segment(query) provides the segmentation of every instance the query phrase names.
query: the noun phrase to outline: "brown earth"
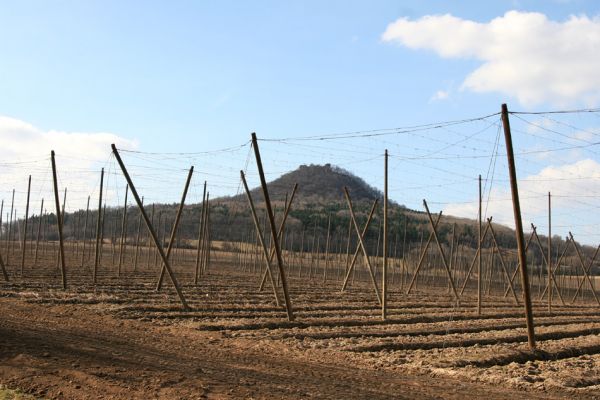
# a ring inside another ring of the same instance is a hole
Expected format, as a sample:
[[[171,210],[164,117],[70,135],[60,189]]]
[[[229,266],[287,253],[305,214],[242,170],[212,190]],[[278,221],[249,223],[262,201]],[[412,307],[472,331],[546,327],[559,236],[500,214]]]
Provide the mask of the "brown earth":
[[[535,307],[539,352],[528,352],[522,310],[510,296],[503,298],[501,284],[485,296],[483,314],[476,316],[473,292],[466,292],[459,305],[450,297],[447,284],[436,275],[424,275],[415,293],[405,295],[399,275],[392,274],[389,291],[389,313],[387,321],[381,321],[380,311],[367,275],[362,271],[343,294],[340,290],[340,271],[332,268],[327,275],[306,259],[303,267],[292,263],[288,275],[296,320],[289,323],[283,308],[274,304],[272,290],[257,291],[261,264],[249,263],[239,266],[221,254],[196,286],[193,282],[194,253],[177,254],[175,268],[192,311],[183,312],[169,280],[161,292],[154,291],[158,265],[146,260],[135,271],[129,253],[120,277],[108,254],[99,270],[98,285],[91,284],[91,266],[77,267],[79,258],[69,256],[68,289],[62,291],[54,257],[50,254],[35,267],[28,264],[21,275],[18,267],[9,267],[11,282],[0,282],[0,384],[19,389],[40,398],[74,399],[223,398],[361,398],[453,399],[476,398],[499,399],[519,399],[600,398],[600,317],[594,304],[557,305],[551,314],[545,311],[545,304],[536,300]]]
[[[0,380],[9,387],[20,388],[29,393],[47,398],[83,399],[102,398],[309,398],[408,398],[413,399],[483,397],[490,399],[520,398],[564,398],[560,393],[554,395],[516,392],[507,388],[488,386],[448,378],[403,374],[387,371],[375,371],[341,363],[335,359],[312,360],[289,351],[284,343],[273,342],[268,348],[257,346],[253,339],[226,338],[220,333],[199,331],[190,327],[157,326],[145,321],[123,320],[84,305],[72,304],[65,305],[35,304],[12,298],[2,298],[0,302]]]

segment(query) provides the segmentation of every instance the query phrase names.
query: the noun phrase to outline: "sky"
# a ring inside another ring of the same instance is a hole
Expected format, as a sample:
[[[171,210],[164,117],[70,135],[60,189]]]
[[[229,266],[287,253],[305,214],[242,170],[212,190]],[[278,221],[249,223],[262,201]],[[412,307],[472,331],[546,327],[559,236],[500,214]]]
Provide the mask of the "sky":
[[[87,196],[98,197],[100,167],[107,168],[106,197],[111,205],[121,204],[125,184],[110,153],[110,143],[126,151],[123,155],[147,201],[178,202],[187,170],[193,164],[196,170],[189,202],[198,201],[205,179],[214,196],[240,193],[239,170],[246,170],[252,185],[257,185],[256,169],[248,144],[250,133],[256,131],[269,180],[307,163],[333,163],[358,175],[377,188],[383,189],[383,152],[390,152],[390,198],[411,208],[423,210],[422,200],[426,198],[432,210],[470,218],[477,217],[478,175],[483,175],[485,213],[499,222],[512,225],[505,150],[498,113],[503,102],[513,111],[595,110],[600,104],[600,2],[579,0],[519,1],[171,1],[0,1],[0,173],[4,220],[13,187],[20,216],[23,212],[28,175],[32,175],[32,210],[44,196],[51,212],[49,151],[56,150],[60,188],[69,187],[67,209],[84,208]],[[600,125],[597,111],[559,114],[511,114],[525,226],[532,222],[547,231],[547,192],[553,192],[554,232],[563,236],[571,229],[583,243],[600,242],[595,214],[600,204],[600,158],[596,152]]]

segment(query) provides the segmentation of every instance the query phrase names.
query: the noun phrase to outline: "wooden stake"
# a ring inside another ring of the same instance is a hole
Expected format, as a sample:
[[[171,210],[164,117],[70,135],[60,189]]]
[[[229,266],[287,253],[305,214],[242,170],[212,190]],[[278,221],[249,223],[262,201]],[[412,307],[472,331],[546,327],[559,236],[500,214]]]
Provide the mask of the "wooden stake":
[[[193,166],[190,167],[182,196],[172,229],[168,247],[167,249],[166,258],[169,259],[173,245],[175,241],[178,228],[182,212],[184,207],[185,201],[191,180],[194,168]],[[165,264],[163,264],[160,275],[156,288],[157,292],[161,289],[164,277],[165,271]]]
[[[328,224],[326,240],[325,257],[325,261],[323,281],[326,282],[327,278],[327,271],[329,264],[329,256],[330,238],[331,220],[331,216],[329,213],[328,218]]]
[[[43,214],[42,216],[43,210],[44,200],[42,197],[41,201],[41,205],[40,210],[38,227],[37,234],[34,259],[34,266],[37,266],[38,257],[38,253],[40,240],[42,223],[43,223]]]
[[[385,320],[387,316],[387,278],[388,256],[388,152],[386,148],[385,152],[384,163],[384,204],[383,227],[383,257],[382,280],[382,320]]]
[[[198,284],[199,269],[201,252],[201,247],[203,240],[203,229],[204,217],[206,201],[206,186],[207,184],[205,180],[204,183],[203,196],[199,227],[198,241],[197,250],[195,269],[194,284]]]
[[[426,200],[423,200],[424,206],[425,207],[430,224],[433,233],[445,268],[449,282],[450,282],[453,292],[456,298],[457,302],[461,299],[456,289],[444,252],[439,239],[433,219],[428,208]]]
[[[84,267],[86,252],[87,232],[88,222],[89,212],[90,196],[88,196],[87,200],[86,213],[82,238],[83,240],[82,252],[81,265],[82,270]]]
[[[519,261],[524,299],[528,339],[528,343],[531,350],[536,348],[533,316],[528,273],[523,230],[517,180],[516,173],[508,111],[506,104],[502,104],[501,113],[504,130],[511,187],[515,225],[515,231],[519,257]]]
[[[358,235],[359,244],[362,250],[365,262],[366,262],[369,273],[376,295],[379,304],[381,305],[382,303],[381,295],[375,278],[366,247],[355,217],[355,214],[353,208],[352,203],[347,187],[344,186],[343,190],[349,207],[350,214],[357,237]]]
[[[271,230],[271,234],[276,253],[278,268],[283,288],[286,308],[288,318],[291,322],[294,318],[291,301],[289,296],[288,285],[283,264],[283,261],[277,235],[273,212],[267,186],[257,141],[256,134],[252,132],[252,144],[254,151],[259,174],[269,221],[269,223]]]
[[[57,224],[59,239],[60,264],[60,268],[62,280],[62,284],[63,290],[67,288],[66,272],[64,252],[63,235],[63,216],[61,212],[58,191],[57,177],[56,170],[55,157],[55,153],[53,149],[51,152],[51,162],[53,178],[54,192],[55,202],[56,206],[57,220]]]
[[[141,228],[141,212],[138,217],[137,230],[136,235],[136,239],[135,243],[136,245],[134,259],[134,272],[138,271],[137,270],[138,261],[139,253],[140,240]],[[142,195],[142,207],[144,203],[144,198]]]
[[[100,187],[99,196],[98,211],[96,229],[95,252],[93,276],[93,283],[96,284],[97,282],[97,273],[100,257],[100,244],[102,229],[103,222],[102,203],[103,184],[104,176],[104,168],[101,169]]]
[[[26,251],[27,235],[27,231],[29,212],[30,195],[31,187],[31,175],[29,175],[28,182],[27,198],[26,205],[26,209],[24,222],[23,237],[22,253],[21,266],[21,276],[23,276],[25,260]]]
[[[548,192],[548,245],[547,266],[548,274],[547,281],[548,289],[549,287],[548,294],[548,312],[552,312],[552,275],[551,248],[552,248],[551,239],[552,232],[551,229],[551,194],[552,193]]]
[[[7,273],[5,264],[3,259],[2,256],[1,251],[0,254],[0,268],[1,266],[3,276],[6,282],[10,281]]]
[[[291,209],[291,205],[295,197],[298,186],[299,185],[295,184],[292,190],[291,195],[289,201],[287,201],[287,194],[285,203],[284,212],[279,228],[278,233],[277,231],[278,238],[282,238],[284,231],[287,218]],[[267,271],[265,270],[262,277],[260,286],[258,291],[262,291],[267,277]],[[272,247],[268,257],[271,264],[275,255],[275,251]]]
[[[479,191],[478,204],[478,268],[477,293],[477,315],[481,315],[482,295],[482,231],[482,194],[481,175],[479,175],[478,182]]]
[[[165,254],[154,229],[142,205],[141,200],[126,169],[115,145],[113,143],[111,146],[116,159],[125,177],[142,215],[145,222],[154,242],[176,291],[184,310],[189,311],[190,309],[181,290],[178,282],[172,270],[168,260]]]
[[[126,190],[125,194],[123,212],[121,228],[120,243],[119,251],[118,268],[118,272],[117,276],[121,276],[121,270],[124,254],[126,247],[126,243],[127,217],[127,202],[129,185],[126,185]]]
[[[410,283],[406,292],[407,296],[409,294],[416,283],[419,272],[422,266],[425,259],[426,254],[430,244],[434,237],[433,231],[431,232],[425,246],[423,248],[422,241],[423,237],[421,235],[421,242],[419,250],[420,256],[418,263]],[[440,222],[442,213],[441,214],[441,210],[438,215],[434,224],[434,228],[437,228],[438,223]]]
[[[341,290],[342,292],[346,289],[349,278],[355,267],[356,262],[359,254],[361,250],[360,243],[357,243],[355,251],[352,259],[350,263],[347,267],[345,271],[345,276]],[[371,222],[378,203],[378,199],[375,199],[361,234],[364,240],[366,236],[369,226]],[[350,223],[352,223],[352,219],[350,219]]]

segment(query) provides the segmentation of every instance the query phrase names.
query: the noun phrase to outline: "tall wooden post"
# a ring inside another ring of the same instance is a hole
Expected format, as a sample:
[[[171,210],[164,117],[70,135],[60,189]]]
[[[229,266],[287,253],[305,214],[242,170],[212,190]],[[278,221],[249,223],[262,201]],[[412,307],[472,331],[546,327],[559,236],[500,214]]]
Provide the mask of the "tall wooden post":
[[[172,270],[169,262],[165,254],[154,229],[142,205],[141,200],[136,190],[124,164],[115,145],[113,143],[111,146],[116,159],[125,177],[142,215],[145,222],[166,269],[169,275],[184,309],[187,311],[190,309],[181,290],[178,282]]]
[[[515,231],[517,243],[524,300],[527,328],[529,346],[532,350],[536,348],[533,315],[527,267],[524,236],[522,223],[517,181],[510,126],[508,112],[506,104],[502,104],[501,110],[501,114],[505,137],[512,197],[515,225]]]
[[[93,275],[93,283],[96,284],[97,280],[97,273],[99,261],[101,236],[102,224],[103,217],[102,208],[103,183],[104,175],[104,168],[102,168],[101,171],[100,187],[99,194],[98,212],[96,229],[95,252],[94,266]]]
[[[325,256],[325,262],[323,279],[325,283],[327,279],[327,270],[329,266],[329,254],[330,240],[331,220],[331,216],[329,213],[328,218],[328,224],[326,241]]]
[[[552,279],[551,244],[551,234],[552,236],[551,227],[551,194],[552,193],[548,192],[548,245],[547,254],[548,254],[547,258],[548,278],[547,276],[548,284],[547,282],[548,288],[548,312],[551,312],[552,304]]]
[[[268,217],[270,226],[272,239],[275,249],[280,277],[282,283],[284,294],[286,309],[288,318],[291,322],[294,318],[291,301],[289,296],[288,285],[283,264],[283,261],[279,244],[272,208],[265,177],[257,141],[256,134],[252,132],[252,142],[259,174]]]
[[[39,245],[41,233],[41,229],[43,221],[43,212],[44,200],[42,197],[41,202],[38,227],[36,242],[34,257],[34,266],[37,266],[38,255]]]
[[[138,261],[139,253],[140,240],[141,230],[141,212],[138,217],[137,230],[136,235],[136,239],[135,243],[136,245],[134,259],[134,272],[138,271],[137,270]],[[142,195],[142,205],[143,207],[144,198]]]
[[[194,284],[198,284],[199,268],[201,256],[201,248],[203,240],[203,230],[204,218],[206,203],[206,186],[207,184],[205,180],[204,185],[203,193],[202,206],[200,216],[198,239],[196,259],[195,270]]]
[[[482,188],[481,175],[479,175],[478,182],[479,191],[478,202],[478,261],[477,300],[477,314],[481,316],[482,290]]]
[[[88,194],[86,209],[86,214],[84,224],[82,239],[83,241],[81,265],[82,270],[84,267],[86,252],[87,232],[88,228],[89,208],[90,201],[90,197]]]
[[[388,247],[388,152],[386,148],[384,158],[384,202],[383,225],[383,257],[382,280],[382,319],[385,320],[387,316],[387,281]]]
[[[26,205],[25,217],[24,221],[23,240],[22,250],[21,267],[21,276],[23,276],[25,260],[26,251],[27,233],[29,206],[30,201],[31,181],[31,175],[29,175],[28,182],[27,198]]]
[[[117,276],[121,276],[121,270],[124,254],[126,247],[126,242],[125,244],[126,239],[127,219],[127,208],[128,190],[130,186],[126,185],[126,189],[124,203],[122,220],[121,231],[119,251],[118,268],[118,272]]]
[[[51,162],[53,178],[54,193],[56,209],[57,219],[57,224],[59,239],[60,268],[62,280],[62,284],[63,290],[67,288],[66,272],[65,263],[64,251],[63,234],[63,216],[61,212],[58,190],[57,177],[56,170],[55,157],[55,153],[52,149],[51,154]]]
[[[6,263],[8,266],[9,262],[9,258],[10,254],[11,246],[10,247],[12,236],[12,223],[13,217],[14,203],[15,189],[13,189],[12,194],[11,208],[10,215],[8,223],[9,225],[8,230],[8,234],[6,240]]]

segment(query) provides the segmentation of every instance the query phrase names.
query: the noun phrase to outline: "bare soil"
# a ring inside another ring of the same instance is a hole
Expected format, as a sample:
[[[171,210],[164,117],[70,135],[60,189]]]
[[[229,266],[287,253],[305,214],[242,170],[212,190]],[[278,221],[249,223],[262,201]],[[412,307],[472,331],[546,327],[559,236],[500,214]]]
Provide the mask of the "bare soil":
[[[183,312],[168,278],[161,293],[154,290],[157,267],[142,265],[134,272],[129,261],[118,278],[114,267],[101,267],[98,284],[92,285],[89,265],[83,268],[73,267],[69,270],[69,289],[62,291],[55,263],[49,255],[40,267],[26,267],[22,278],[17,267],[10,268],[11,282],[0,284],[0,384],[42,398],[70,399],[227,398],[362,398],[453,399],[476,398],[496,399],[517,398],[540,399],[579,398],[600,398],[600,316],[596,307],[584,304],[557,307],[550,314],[542,303],[535,305],[539,351],[528,351],[522,309],[509,298],[487,296],[482,316],[474,314],[474,303],[467,298],[457,305],[443,288],[428,288],[407,296],[391,284],[389,319],[383,322],[373,291],[367,282],[356,282],[343,293],[334,274],[324,283],[321,276],[310,279],[290,270],[290,289],[297,320],[288,322],[284,309],[275,305],[270,287],[258,292],[259,273],[238,270],[229,263],[216,264],[193,286],[192,268],[184,263],[175,268],[192,311]]]

